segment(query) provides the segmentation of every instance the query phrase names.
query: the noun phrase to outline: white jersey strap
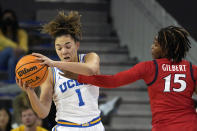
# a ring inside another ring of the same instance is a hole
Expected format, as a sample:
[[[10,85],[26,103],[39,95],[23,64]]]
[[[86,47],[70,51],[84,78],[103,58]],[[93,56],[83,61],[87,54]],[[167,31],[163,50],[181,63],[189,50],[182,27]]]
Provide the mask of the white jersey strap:
[[[53,75],[53,86],[55,86],[56,80],[56,72],[54,67],[51,67]]]
[[[86,54],[79,54],[78,57],[78,61],[82,63],[85,63],[85,58]]]

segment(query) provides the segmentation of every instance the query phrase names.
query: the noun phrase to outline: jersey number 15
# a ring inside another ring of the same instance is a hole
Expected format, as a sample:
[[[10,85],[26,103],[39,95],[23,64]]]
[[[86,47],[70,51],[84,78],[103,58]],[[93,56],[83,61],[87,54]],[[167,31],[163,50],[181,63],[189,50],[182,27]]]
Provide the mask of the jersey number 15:
[[[171,81],[171,77],[172,75],[171,74],[166,77],[162,79],[165,79],[165,87],[164,92],[170,92],[171,82],[175,83],[179,83],[180,84],[180,88],[173,88],[172,86],[172,90],[175,92],[181,92],[185,90],[186,88],[186,82],[183,80],[179,78],[186,78],[186,75],[184,74],[175,74],[174,77],[174,81]]]

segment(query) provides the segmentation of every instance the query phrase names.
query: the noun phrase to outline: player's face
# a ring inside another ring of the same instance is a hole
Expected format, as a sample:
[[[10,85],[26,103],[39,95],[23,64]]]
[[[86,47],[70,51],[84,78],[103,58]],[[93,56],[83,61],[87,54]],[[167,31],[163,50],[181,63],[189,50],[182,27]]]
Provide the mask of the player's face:
[[[57,54],[59,57],[61,61],[70,62],[77,62],[78,60],[77,53],[79,46],[79,42],[75,42],[70,35],[64,35],[57,37],[55,40],[55,47]]]
[[[152,51],[152,55],[153,59],[157,59],[162,58],[162,49],[159,43],[158,42],[157,37],[155,37],[154,42],[151,47]]]
[[[0,127],[5,127],[8,123],[9,119],[9,115],[7,113],[3,108],[1,111],[0,109]]]
[[[34,126],[36,123],[38,118],[37,117],[33,111],[31,110],[33,109],[28,109],[23,111],[22,110],[22,115],[21,119],[22,117],[22,122],[25,126],[30,127]]]

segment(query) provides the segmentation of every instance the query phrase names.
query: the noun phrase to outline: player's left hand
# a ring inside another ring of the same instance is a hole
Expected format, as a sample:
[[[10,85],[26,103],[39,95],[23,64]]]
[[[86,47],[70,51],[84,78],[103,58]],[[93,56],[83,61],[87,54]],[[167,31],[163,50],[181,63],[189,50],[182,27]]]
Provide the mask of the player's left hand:
[[[45,64],[49,66],[49,67],[53,67],[53,65],[54,61],[47,57],[39,53],[32,53],[32,55],[37,57],[39,57],[35,59],[41,61],[41,65]]]
[[[21,89],[27,93],[30,92],[34,91],[34,88],[31,87],[26,84],[26,82],[22,82],[22,80],[17,78],[18,77],[15,77],[16,83]]]

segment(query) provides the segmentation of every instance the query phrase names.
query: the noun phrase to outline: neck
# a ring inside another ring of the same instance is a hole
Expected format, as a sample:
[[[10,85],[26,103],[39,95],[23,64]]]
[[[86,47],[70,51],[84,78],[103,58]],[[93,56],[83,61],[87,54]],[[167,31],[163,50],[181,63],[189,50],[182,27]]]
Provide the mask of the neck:
[[[77,54],[74,60],[74,62],[79,62],[78,54]]]
[[[4,126],[2,127],[0,127],[0,131],[6,131],[6,127]]]
[[[12,31],[12,26],[7,26],[6,29],[8,32],[11,31]]]
[[[25,131],[36,131],[36,126],[35,125],[30,127],[25,126]]]
[[[6,29],[6,36],[11,39],[12,39],[13,35],[12,29],[11,26],[8,26]]]

